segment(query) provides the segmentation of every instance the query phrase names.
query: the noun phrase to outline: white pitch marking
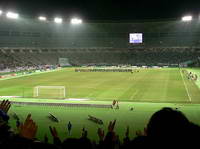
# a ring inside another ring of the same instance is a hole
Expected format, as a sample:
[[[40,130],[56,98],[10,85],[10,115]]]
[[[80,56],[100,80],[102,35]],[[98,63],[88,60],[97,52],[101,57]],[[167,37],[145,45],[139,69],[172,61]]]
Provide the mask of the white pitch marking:
[[[190,103],[192,100],[191,101],[191,96],[190,95],[187,87],[182,74],[181,70],[179,70],[180,74],[181,74],[182,80],[183,80],[186,91],[189,98]]]

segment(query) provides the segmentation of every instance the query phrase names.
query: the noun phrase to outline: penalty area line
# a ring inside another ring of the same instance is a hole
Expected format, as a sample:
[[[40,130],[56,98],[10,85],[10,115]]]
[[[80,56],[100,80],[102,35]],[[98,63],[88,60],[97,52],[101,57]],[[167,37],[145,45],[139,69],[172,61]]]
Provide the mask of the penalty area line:
[[[179,71],[180,73],[183,81],[184,83],[185,88],[190,102],[192,101],[191,98],[191,96],[190,95],[187,87],[184,79],[182,73],[180,69]]]

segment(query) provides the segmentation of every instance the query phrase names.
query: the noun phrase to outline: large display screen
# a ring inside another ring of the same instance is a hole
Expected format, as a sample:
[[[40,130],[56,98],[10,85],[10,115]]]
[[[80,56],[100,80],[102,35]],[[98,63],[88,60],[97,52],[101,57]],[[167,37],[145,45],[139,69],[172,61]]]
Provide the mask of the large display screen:
[[[137,44],[138,43],[142,43],[143,41],[143,34],[141,33],[130,33],[129,36],[129,43]]]

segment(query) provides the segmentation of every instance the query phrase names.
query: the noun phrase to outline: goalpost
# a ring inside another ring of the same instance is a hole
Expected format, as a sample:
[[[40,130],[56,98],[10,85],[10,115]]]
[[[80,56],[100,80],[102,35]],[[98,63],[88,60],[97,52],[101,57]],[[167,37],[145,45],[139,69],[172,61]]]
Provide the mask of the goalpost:
[[[33,97],[38,98],[55,98],[62,99],[66,97],[66,91],[65,86],[36,86],[35,88],[34,86]]]

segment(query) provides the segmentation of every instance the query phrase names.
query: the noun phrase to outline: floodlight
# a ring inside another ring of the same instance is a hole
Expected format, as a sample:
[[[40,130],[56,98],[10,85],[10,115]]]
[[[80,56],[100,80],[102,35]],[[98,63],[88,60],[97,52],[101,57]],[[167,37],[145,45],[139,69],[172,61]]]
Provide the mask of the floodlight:
[[[73,18],[71,20],[72,25],[73,24],[81,24],[82,22],[82,20],[81,19]]]
[[[6,14],[7,18],[16,19],[20,16],[16,13],[10,12],[9,12]]]
[[[0,11],[0,15],[3,13],[1,9]]]
[[[192,20],[192,16],[184,16],[183,18],[182,16],[182,21],[187,22]]]
[[[38,17],[38,19],[42,21],[46,21],[46,17],[42,16]]]
[[[56,23],[62,23],[62,18],[55,18],[54,21]]]

